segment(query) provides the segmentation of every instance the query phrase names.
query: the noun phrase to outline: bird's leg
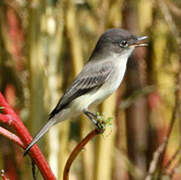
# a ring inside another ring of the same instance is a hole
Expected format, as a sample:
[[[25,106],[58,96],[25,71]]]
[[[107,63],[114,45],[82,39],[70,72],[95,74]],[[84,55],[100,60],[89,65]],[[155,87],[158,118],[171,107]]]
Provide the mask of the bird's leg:
[[[98,127],[98,121],[95,119],[97,119],[97,115],[91,112],[86,109],[83,110],[85,111],[83,111],[86,116]]]
[[[88,111],[87,110],[88,114],[89,114],[95,118],[96,119],[97,119],[97,115],[95,113]]]

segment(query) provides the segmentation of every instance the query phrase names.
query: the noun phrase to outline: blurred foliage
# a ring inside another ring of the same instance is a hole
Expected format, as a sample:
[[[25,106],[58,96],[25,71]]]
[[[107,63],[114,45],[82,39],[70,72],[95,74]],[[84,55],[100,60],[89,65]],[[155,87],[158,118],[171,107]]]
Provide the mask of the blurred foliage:
[[[137,49],[129,61],[126,77],[119,90],[99,107],[93,111],[99,111],[107,117],[114,117],[113,125],[107,128],[103,136],[98,137],[87,145],[85,149],[74,163],[71,172],[71,179],[102,180],[120,180],[143,179],[147,176],[147,180],[153,175],[155,179],[181,179],[180,161],[181,157],[180,153],[181,129],[180,112],[177,112],[176,118],[163,161],[163,166],[171,159],[169,167],[157,171],[157,160],[153,159],[153,154],[164,140],[167,134],[177,98],[175,91],[180,89],[180,81],[176,81],[180,70],[181,53],[180,49],[181,17],[181,4],[180,0],[87,0],[13,0],[2,0],[0,4],[0,89],[10,104],[20,115],[33,136],[47,120],[47,115],[56,104],[62,94],[75,77],[79,73],[94,47],[99,35],[109,28],[118,27],[126,28],[131,32],[138,35],[149,35],[149,47]],[[56,125],[49,132],[39,143],[40,147],[45,154],[56,177],[61,180],[64,166],[69,154],[77,142],[90,131],[94,128],[86,117],[82,116],[75,121],[66,121]],[[24,159],[21,150],[3,137],[0,137],[0,169],[4,169],[10,179],[32,179],[31,172],[31,164],[28,158]],[[156,168],[151,174],[148,173],[151,162]],[[37,172],[37,179],[41,179],[41,175]],[[176,158],[171,157],[176,152]]]

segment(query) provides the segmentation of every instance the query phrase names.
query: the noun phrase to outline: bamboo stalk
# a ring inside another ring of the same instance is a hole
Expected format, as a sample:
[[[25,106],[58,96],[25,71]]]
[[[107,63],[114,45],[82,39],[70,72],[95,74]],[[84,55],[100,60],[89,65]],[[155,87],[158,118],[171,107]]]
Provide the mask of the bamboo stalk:
[[[150,1],[144,0],[140,0],[138,4],[138,18],[139,28],[140,32],[143,32],[152,25],[153,21],[153,15],[152,17],[153,11],[153,1],[151,0]]]

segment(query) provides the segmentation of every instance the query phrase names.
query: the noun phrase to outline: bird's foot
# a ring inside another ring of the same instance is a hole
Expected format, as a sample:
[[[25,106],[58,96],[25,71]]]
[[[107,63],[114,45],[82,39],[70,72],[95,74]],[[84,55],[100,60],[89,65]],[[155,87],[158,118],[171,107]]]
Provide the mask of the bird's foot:
[[[111,122],[112,119],[113,118],[109,117],[106,119],[103,114],[102,116],[98,111],[96,114],[91,112],[87,110],[84,110],[85,115],[87,115],[87,116],[94,124],[97,128],[101,130],[102,128],[102,130],[106,128],[104,127],[111,124]]]

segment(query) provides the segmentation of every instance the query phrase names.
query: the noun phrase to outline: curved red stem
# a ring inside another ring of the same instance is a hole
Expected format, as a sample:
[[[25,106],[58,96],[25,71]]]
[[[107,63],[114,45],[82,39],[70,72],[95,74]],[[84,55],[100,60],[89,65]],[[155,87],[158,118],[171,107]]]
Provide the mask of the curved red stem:
[[[22,146],[25,147],[31,142],[32,138],[26,127],[24,125],[18,116],[14,111],[9,105],[6,101],[2,94],[0,92],[0,106],[4,108],[0,110],[5,114],[0,114],[0,122],[4,123],[8,125],[13,128],[16,132],[17,137],[19,138],[24,145]],[[31,149],[29,153],[31,157],[39,169],[44,179],[50,180],[54,180],[56,179],[49,166],[45,158],[36,144]],[[14,139],[10,139],[13,140],[15,143]]]

